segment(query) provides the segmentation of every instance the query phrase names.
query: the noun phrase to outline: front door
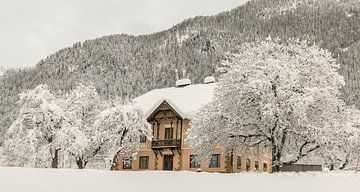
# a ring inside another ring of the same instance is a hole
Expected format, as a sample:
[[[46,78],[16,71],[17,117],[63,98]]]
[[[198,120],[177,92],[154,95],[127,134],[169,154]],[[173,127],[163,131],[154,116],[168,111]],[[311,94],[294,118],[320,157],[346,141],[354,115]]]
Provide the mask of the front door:
[[[173,170],[173,155],[164,155],[163,165],[163,169],[166,170]]]

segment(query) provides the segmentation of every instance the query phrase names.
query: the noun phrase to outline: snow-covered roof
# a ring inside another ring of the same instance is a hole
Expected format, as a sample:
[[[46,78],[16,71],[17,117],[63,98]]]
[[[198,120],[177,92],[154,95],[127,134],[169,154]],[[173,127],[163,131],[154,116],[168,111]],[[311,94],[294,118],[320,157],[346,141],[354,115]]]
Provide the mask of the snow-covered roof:
[[[145,94],[134,99],[134,103],[142,109],[146,117],[149,117],[160,104],[165,101],[184,119],[191,119],[192,115],[203,105],[208,103],[212,101],[214,94],[214,90],[216,86],[216,83],[211,83],[209,84],[204,84],[190,85],[183,87],[175,87],[159,89],[153,90]]]

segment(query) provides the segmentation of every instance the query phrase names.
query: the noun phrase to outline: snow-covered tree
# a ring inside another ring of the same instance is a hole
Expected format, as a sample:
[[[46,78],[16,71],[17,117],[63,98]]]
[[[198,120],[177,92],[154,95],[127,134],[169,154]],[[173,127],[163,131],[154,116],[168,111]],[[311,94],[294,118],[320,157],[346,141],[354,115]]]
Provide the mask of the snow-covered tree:
[[[329,52],[316,46],[308,46],[305,41],[291,40],[282,43],[278,40],[268,40],[243,44],[239,49],[239,53],[230,55],[224,63],[225,67],[221,70],[226,72],[221,78],[216,90],[215,97],[213,101],[199,110],[196,116],[191,122],[191,127],[188,133],[187,142],[198,151],[200,157],[207,158],[215,147],[221,145],[225,151],[231,149],[236,153],[241,153],[245,150],[250,150],[255,147],[270,151],[272,160],[273,171],[277,172],[282,164],[292,164],[320,149],[337,145],[346,145],[346,137],[352,136],[357,137],[359,133],[358,129],[359,113],[357,109],[347,106],[340,98],[340,90],[344,84],[343,78],[338,74],[339,66]]]
[[[358,123],[354,126],[349,126],[347,129],[335,132],[333,135],[329,135],[331,139],[330,145],[327,145],[317,152],[316,155],[323,158],[325,164],[330,170],[337,169],[355,169],[356,165],[355,165],[354,161],[359,158],[360,152],[360,142],[359,125]],[[343,122],[341,122],[345,124],[348,122],[358,122],[360,115],[358,111],[355,111],[350,108],[346,111],[343,111]]]
[[[89,162],[109,162],[111,163],[95,167],[98,168],[106,168],[115,160],[114,158],[116,153],[129,155],[130,152],[135,153],[138,149],[139,137],[143,133],[149,137],[149,128],[147,123],[142,115],[142,112],[131,104],[123,105],[120,100],[111,101],[112,102],[103,100],[98,94],[95,88],[92,84],[89,85],[79,84],[75,89],[65,96],[65,97],[62,101],[63,105],[68,113],[77,124],[78,127],[87,139],[88,143],[84,151],[81,151],[73,154],[77,165],[79,169],[85,168]]]
[[[73,122],[63,109],[58,104],[57,98],[50,92],[47,86],[43,85],[39,85],[35,89],[21,94],[20,97],[19,104],[21,109],[18,117],[11,126],[8,131],[6,136],[7,138],[4,147],[4,152],[8,164],[15,166],[46,167],[58,168],[59,166],[60,159],[66,161],[71,153],[84,150],[83,140],[85,139],[83,134],[77,129],[76,122]]]
[[[45,85],[41,85],[32,90],[20,95],[19,105],[22,107],[18,117],[8,131],[4,146],[4,152],[7,164],[15,166],[44,167],[51,167],[56,168],[60,167],[73,168],[76,164],[79,169],[85,168],[88,162],[110,159],[108,165],[115,161],[118,155],[130,156],[138,150],[140,135],[150,136],[150,127],[143,116],[142,111],[131,104],[124,105],[119,102],[113,101],[112,107],[107,101],[100,98],[94,86],[90,85],[79,84],[73,91],[63,96],[54,96]]]
[[[95,126],[96,133],[92,141],[94,145],[98,146],[95,150],[99,151],[99,154],[102,154],[105,158],[109,160],[108,168],[115,169],[115,165],[118,160],[118,157],[131,157],[138,151],[140,142],[140,137],[143,135],[149,137],[151,136],[151,127],[145,119],[141,110],[132,104],[131,103],[126,105],[116,104],[115,106],[106,109],[99,114],[96,119]]]
[[[88,85],[80,84],[60,101],[64,107],[66,111],[76,124],[79,130],[84,134],[87,139],[83,142],[90,142],[86,145],[86,149],[83,151],[78,151],[77,153],[73,153],[74,158],[79,169],[83,169],[89,161],[91,159],[96,155],[96,151],[93,149],[98,147],[93,145],[92,138],[94,137],[97,131],[94,125],[95,118],[106,106],[106,102],[100,98],[96,89],[92,84]]]

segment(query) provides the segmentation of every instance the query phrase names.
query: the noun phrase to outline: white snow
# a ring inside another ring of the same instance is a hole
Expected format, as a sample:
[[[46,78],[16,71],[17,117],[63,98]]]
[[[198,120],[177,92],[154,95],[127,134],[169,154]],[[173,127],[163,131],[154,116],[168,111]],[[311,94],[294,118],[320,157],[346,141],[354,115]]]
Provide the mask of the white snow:
[[[191,80],[189,79],[180,79],[182,80],[177,80],[176,83],[176,87],[183,87],[189,85],[191,85]]]
[[[140,172],[120,172],[91,170],[41,169],[15,168],[0,168],[0,187],[1,191],[10,192],[65,192],[78,192],[82,191],[91,192],[116,192],[120,191],[127,192],[166,192],[170,191],[175,192],[206,192],[233,191],[256,192],[320,192],[324,191],[329,192],[351,192],[360,191],[360,175],[353,172],[340,172],[296,173],[263,174],[251,173],[228,174],[210,173],[150,171]]]
[[[350,17],[354,16],[354,13],[346,13],[347,18],[348,17]]]
[[[195,112],[203,105],[206,104],[212,100],[214,94],[214,90],[216,86],[216,83],[209,84],[203,84],[191,85],[184,87],[176,87],[160,89],[156,89],[134,99],[134,103],[142,109],[146,118],[164,101],[166,101],[184,118],[190,119]]]
[[[177,32],[176,37],[177,41],[180,46],[184,43],[183,42],[187,40],[190,36],[189,34],[181,35],[178,33]]]
[[[215,77],[211,76],[209,76],[204,79],[204,84],[214,83],[215,81]]]

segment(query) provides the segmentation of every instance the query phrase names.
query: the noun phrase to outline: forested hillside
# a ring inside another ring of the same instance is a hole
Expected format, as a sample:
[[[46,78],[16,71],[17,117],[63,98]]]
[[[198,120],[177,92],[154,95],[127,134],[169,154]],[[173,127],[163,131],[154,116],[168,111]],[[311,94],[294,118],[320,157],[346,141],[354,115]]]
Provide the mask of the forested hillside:
[[[93,82],[102,96],[107,97],[132,98],[155,88],[174,86],[177,76],[181,78],[186,77],[191,79],[195,83],[201,83],[204,77],[211,75],[217,76],[216,68],[224,57],[224,52],[235,52],[239,44],[252,41],[257,38],[276,37],[281,39],[296,38],[308,40],[309,44],[316,44],[331,51],[334,57],[338,59],[342,66],[340,70],[347,83],[343,90],[345,100],[350,104],[360,104],[360,0],[253,0],[230,11],[207,17],[197,17],[186,20],[170,29],[149,35],[133,36],[124,34],[107,36],[75,44],[71,47],[60,50],[54,54],[39,62],[35,68],[7,71],[0,81],[0,129],[4,132],[11,123],[18,112],[16,104],[20,91],[32,88],[39,84],[46,84],[54,90],[65,91],[71,90],[78,82]]]

